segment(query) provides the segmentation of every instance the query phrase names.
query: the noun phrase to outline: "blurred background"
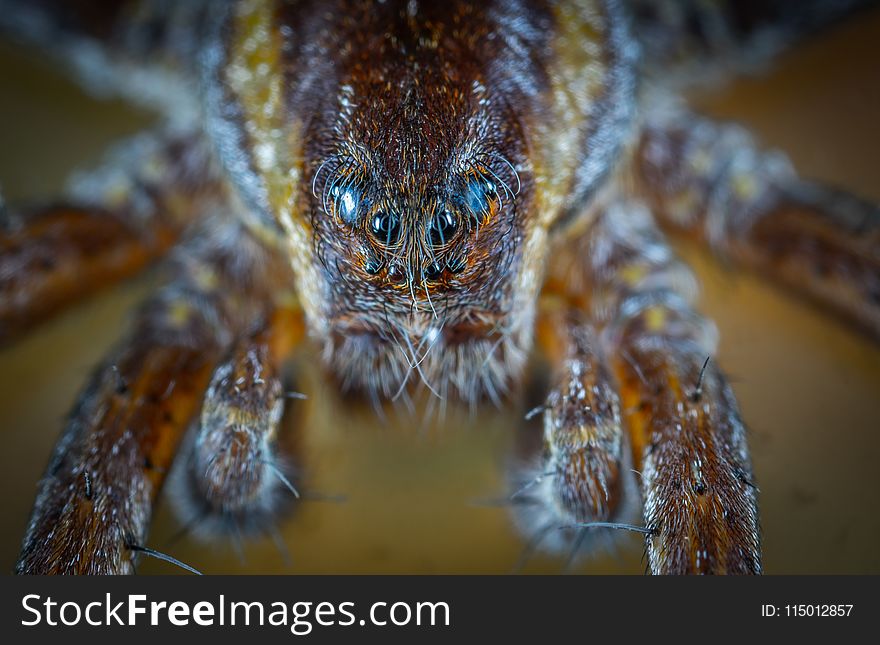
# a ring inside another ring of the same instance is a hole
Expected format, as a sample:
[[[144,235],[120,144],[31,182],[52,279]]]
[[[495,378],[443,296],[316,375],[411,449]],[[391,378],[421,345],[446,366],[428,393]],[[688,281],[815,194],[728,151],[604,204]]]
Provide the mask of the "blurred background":
[[[479,502],[511,493],[505,474],[519,436],[540,430],[521,421],[523,410],[486,411],[475,418],[453,413],[444,424],[419,431],[421,416],[378,421],[370,411],[341,406],[328,385],[303,367],[310,357],[300,358],[297,387],[310,395],[309,401],[290,403],[285,424],[287,437],[306,473],[302,488],[317,497],[345,495],[345,501],[304,501],[277,528],[289,561],[271,538],[248,541],[240,552],[228,541],[206,544],[186,536],[173,540],[181,526],[166,500],[159,506],[148,544],[208,572],[321,573],[506,573],[518,565],[529,538],[515,531],[508,509]],[[751,437],[764,535],[764,565],[767,573],[880,573],[880,470],[875,461],[880,453],[880,347],[754,276],[731,272],[697,249],[680,245],[679,251],[694,267],[703,285],[702,310],[716,320],[721,333],[720,363],[731,376]],[[880,202],[880,72],[875,49],[880,36],[880,12],[874,10],[835,27],[784,55],[764,76],[742,79],[714,94],[694,98],[706,113],[747,124],[764,144],[786,150],[803,175],[833,183]],[[157,282],[153,271],[67,312],[0,353],[0,489],[3,493],[0,527],[0,572],[12,571],[36,489],[65,416],[90,369],[122,333],[129,311]],[[0,185],[9,202],[56,195],[70,169],[95,163],[108,143],[148,125],[154,118],[114,101],[95,102],[34,53],[0,42]],[[576,562],[574,572],[644,572],[641,538],[626,534],[615,540],[614,547]],[[560,573],[567,557],[536,553],[521,568],[526,573]],[[174,573],[167,564],[144,561],[140,572]]]

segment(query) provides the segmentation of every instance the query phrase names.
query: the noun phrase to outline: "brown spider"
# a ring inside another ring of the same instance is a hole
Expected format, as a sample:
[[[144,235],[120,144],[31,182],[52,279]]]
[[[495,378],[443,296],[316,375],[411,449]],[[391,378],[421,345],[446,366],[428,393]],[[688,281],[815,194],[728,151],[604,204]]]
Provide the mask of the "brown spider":
[[[691,233],[731,259],[794,287],[876,336],[880,331],[880,220],[874,207],[798,178],[783,156],[759,150],[744,130],[693,115],[675,95],[681,84],[752,66],[798,35],[856,3],[774,2],[746,11],[741,5],[637,2],[493,3],[290,3],[253,1],[228,3],[180,2],[2,3],[4,22],[66,56],[89,86],[157,105],[168,118],[161,129],[122,148],[104,167],[77,181],[67,202],[6,216],[0,244],[0,340],[7,340],[73,300],[141,268],[175,244],[170,282],[142,307],[130,335],[96,372],[67,424],[41,486],[16,570],[28,573],[131,572],[133,554],[144,550],[152,507],[178,448],[176,500],[200,532],[267,530],[294,484],[277,437],[285,394],[283,366],[307,333],[342,390],[364,393],[380,413],[386,400],[407,402],[420,386],[430,403],[500,401],[516,390],[534,341],[551,369],[550,393],[535,412],[543,415],[543,446],[513,482],[517,522],[551,549],[579,549],[581,540],[619,527],[645,533],[649,568],[656,573],[761,571],[756,495],[745,435],[732,393],[714,362],[715,329],[690,308],[696,292],[690,272],[674,258],[654,222]],[[645,522],[627,523],[641,495]]]

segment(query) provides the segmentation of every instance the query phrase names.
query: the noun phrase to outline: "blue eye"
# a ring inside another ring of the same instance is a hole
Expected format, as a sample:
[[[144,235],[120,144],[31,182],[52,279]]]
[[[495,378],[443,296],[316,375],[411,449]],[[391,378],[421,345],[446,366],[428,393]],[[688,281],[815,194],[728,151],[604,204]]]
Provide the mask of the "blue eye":
[[[331,191],[333,198],[335,211],[339,218],[348,225],[353,225],[356,221],[360,210],[361,200],[361,194],[359,190],[352,186],[334,186]]]
[[[491,201],[495,199],[497,195],[495,184],[484,177],[478,177],[470,180],[466,183],[462,195],[462,200],[465,207],[472,215],[479,218],[487,214],[491,207]]]

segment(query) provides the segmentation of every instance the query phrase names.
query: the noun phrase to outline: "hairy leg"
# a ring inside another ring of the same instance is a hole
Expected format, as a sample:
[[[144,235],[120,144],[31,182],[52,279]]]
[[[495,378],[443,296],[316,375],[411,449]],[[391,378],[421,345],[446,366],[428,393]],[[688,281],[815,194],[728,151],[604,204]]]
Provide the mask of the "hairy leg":
[[[277,437],[287,394],[284,389],[282,364],[302,338],[304,329],[300,311],[284,307],[276,310],[257,331],[239,340],[214,372],[205,397],[197,431],[186,462],[175,471],[174,502],[187,527],[197,534],[209,537],[225,534],[235,535],[271,531],[285,499],[300,496],[288,477],[290,465],[278,454]]]
[[[134,104],[159,112],[176,123],[196,123],[200,117],[197,68],[204,32],[219,4],[210,0],[187,0],[181,3],[159,0],[2,0],[0,15],[0,38],[37,48],[40,54],[48,55],[59,68],[91,94],[100,97],[120,97]]]
[[[40,485],[16,570],[20,573],[132,573],[132,554],[145,543],[152,507],[184,433],[198,409],[214,369],[236,337],[247,332],[250,324],[265,317],[271,294],[263,267],[272,266],[264,251],[236,224],[213,223],[176,256],[176,278],[141,308],[130,335],[97,370],[72,413]]]
[[[209,202],[222,197],[223,189],[212,161],[209,146],[195,135],[165,130],[138,136],[118,147],[100,168],[74,178],[68,196],[61,202],[28,210],[21,213],[7,212],[0,223],[0,346],[72,303],[108,285],[135,274],[151,261],[162,255],[176,242],[187,227],[209,208]]]
[[[745,2],[738,0],[626,0],[633,16],[634,34],[642,46],[644,72],[653,81],[667,85],[685,86],[717,84],[733,75],[761,71],[777,55],[808,35],[858,11],[876,4],[876,0],[763,0],[759,2]]]
[[[715,350],[715,329],[690,308],[697,289],[690,273],[675,258],[654,225],[649,212],[640,203],[614,203],[594,222],[586,239],[589,244],[584,262],[583,240],[577,241],[578,251],[566,264],[561,253],[555,271],[568,271],[567,288],[582,291],[582,299],[599,331],[620,391],[622,413],[630,435],[634,467],[639,474],[646,526],[648,562],[652,573],[759,573],[761,569],[757,504],[744,428],[731,390],[710,358]]]
[[[539,456],[517,473],[517,488],[511,500],[516,522],[544,547],[556,551],[568,550],[572,559],[582,547],[594,546],[609,536],[599,525],[620,518],[625,511],[626,485],[631,479],[626,441],[621,421],[619,400],[610,371],[606,368],[596,331],[578,307],[550,287],[544,292],[536,339],[552,367],[552,385],[543,407],[543,441]]]
[[[656,213],[671,228],[704,240],[725,257],[767,276],[804,295],[872,335],[880,339],[880,208],[843,193],[799,178],[782,154],[760,150],[745,131],[734,125],[718,123],[673,107],[650,113],[635,156],[635,175],[640,191]]]

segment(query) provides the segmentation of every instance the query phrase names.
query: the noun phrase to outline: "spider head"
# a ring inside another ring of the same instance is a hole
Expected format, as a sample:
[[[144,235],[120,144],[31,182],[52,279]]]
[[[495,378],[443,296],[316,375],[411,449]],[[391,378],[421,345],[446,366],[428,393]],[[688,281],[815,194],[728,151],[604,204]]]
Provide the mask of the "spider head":
[[[335,119],[329,140],[315,141],[308,185],[308,218],[314,278],[305,288],[314,307],[308,312],[323,337],[326,357],[345,381],[390,395],[414,375],[436,391],[452,386],[467,399],[498,392],[520,366],[529,338],[541,256],[538,250],[545,231],[532,217],[533,180],[518,121],[488,98],[483,85],[446,76],[433,85],[424,77],[407,89],[369,82],[363,87],[344,85]]]

